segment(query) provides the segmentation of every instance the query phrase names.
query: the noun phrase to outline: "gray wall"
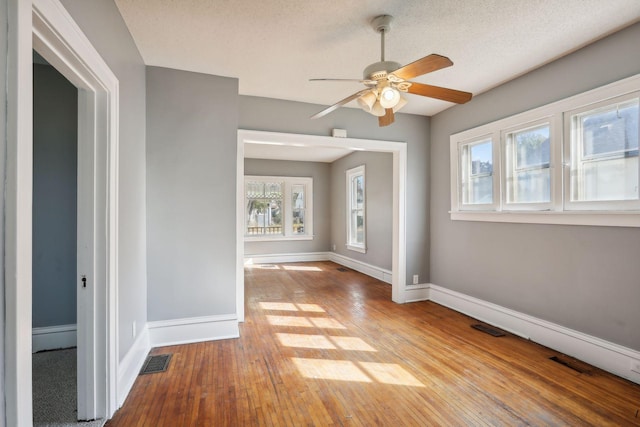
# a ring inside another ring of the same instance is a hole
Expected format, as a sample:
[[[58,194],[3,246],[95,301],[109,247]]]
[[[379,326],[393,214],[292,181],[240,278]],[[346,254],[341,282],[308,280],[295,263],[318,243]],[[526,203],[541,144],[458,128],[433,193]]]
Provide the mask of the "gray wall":
[[[329,136],[333,128],[346,129],[349,137],[357,138],[385,140],[406,142],[408,155],[407,180],[407,222],[411,227],[411,233],[407,233],[407,283],[411,283],[411,275],[419,274],[422,282],[427,282],[429,277],[429,200],[430,196],[429,177],[430,149],[429,145],[430,119],[426,117],[407,114],[396,114],[396,122],[391,126],[380,128],[377,123],[377,118],[360,110],[351,108],[342,108],[320,119],[310,121],[309,117],[326,107],[318,105],[256,97],[240,96],[240,114],[239,129],[245,129]]]
[[[118,79],[120,104],[119,139],[119,238],[118,279],[119,353],[122,358],[133,345],[132,323],[136,322],[139,330],[146,321],[147,288],[146,259],[146,218],[145,193],[146,189],[145,152],[146,129],[145,116],[145,69],[143,61],[113,0],[96,0],[88,2],[84,0],[61,0],[64,6]]]
[[[640,61],[638,46],[640,39],[640,24],[637,24],[477,97],[468,104],[450,109],[433,117],[431,123],[432,158],[431,201],[431,270],[433,283],[565,326],[640,351],[640,311],[637,306],[640,299],[640,228],[569,226],[451,221],[448,214],[450,204],[449,138],[451,134],[527,110],[639,73]]]
[[[330,188],[330,164],[321,162],[281,161],[276,160],[244,159],[245,175],[274,176],[313,177],[313,228],[314,236],[313,240],[261,242],[245,242],[245,256],[263,254],[290,253],[319,252],[325,252],[330,250],[331,219],[330,214],[331,193]]]
[[[234,79],[156,67],[147,67],[147,179],[148,263],[148,317],[149,321],[235,313],[236,260],[236,169],[238,80]]]
[[[76,323],[76,257],[77,205],[77,108],[78,90],[51,66],[34,64],[33,69],[33,231],[32,295],[33,299],[33,327],[43,327]]]
[[[7,85],[7,43],[0,43],[0,152],[0,176],[2,180],[2,185],[0,185],[0,214],[5,218],[5,184],[6,180],[5,159],[5,152],[7,144],[6,135],[6,113],[7,95],[6,91]],[[4,274],[0,274],[0,295],[1,299],[0,304],[0,427],[5,426],[5,325],[5,279]],[[8,10],[7,0],[0,0],[0,39],[6,40],[8,36],[7,23]],[[0,226],[0,271],[4,272],[5,225]]]
[[[331,243],[336,245],[336,253],[388,270],[392,270],[392,260],[393,190],[393,155],[389,153],[363,152],[355,152],[332,163],[331,168],[331,184],[332,192],[331,217],[332,221],[331,234]],[[346,170],[365,164],[365,195],[366,211],[365,215],[366,233],[365,241],[367,252],[363,253],[347,249],[346,224],[347,220],[346,191]]]

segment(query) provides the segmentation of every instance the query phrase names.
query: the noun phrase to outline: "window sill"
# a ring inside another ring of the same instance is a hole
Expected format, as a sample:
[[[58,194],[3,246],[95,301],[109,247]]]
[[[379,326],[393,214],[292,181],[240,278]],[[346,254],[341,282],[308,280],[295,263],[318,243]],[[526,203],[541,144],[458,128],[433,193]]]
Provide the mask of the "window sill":
[[[499,212],[459,211],[450,211],[451,220],[468,221],[493,222],[545,224],[568,225],[605,226],[630,227],[640,227],[640,212],[636,211],[632,212],[605,212],[583,211],[560,212],[548,211],[503,211]]]
[[[260,236],[262,237],[245,236],[244,239],[245,242],[262,242],[285,241],[306,241],[315,239],[313,235],[306,235],[304,236]]]
[[[348,250],[356,251],[357,252],[362,253],[366,253],[366,249],[365,247],[355,246],[347,244],[346,246]]]

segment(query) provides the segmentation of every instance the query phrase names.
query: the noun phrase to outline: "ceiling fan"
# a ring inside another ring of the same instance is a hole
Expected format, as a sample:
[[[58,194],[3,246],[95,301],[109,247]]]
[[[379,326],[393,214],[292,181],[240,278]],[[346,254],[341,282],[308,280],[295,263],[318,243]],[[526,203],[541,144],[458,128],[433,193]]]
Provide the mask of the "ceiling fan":
[[[408,102],[401,94],[401,92],[429,97],[460,104],[468,102],[472,98],[472,93],[409,81],[410,79],[451,66],[453,62],[447,57],[435,54],[428,55],[402,67],[398,62],[385,60],[385,35],[390,29],[390,25],[393,18],[389,15],[381,15],[373,19],[371,24],[375,31],[381,33],[381,60],[366,67],[363,73],[363,79],[310,79],[310,81],[357,81],[364,84],[367,88],[359,91],[323,110],[311,117],[313,119],[319,118],[356,99],[362,109],[373,115],[378,116],[379,126],[388,126],[394,122],[394,114]]]

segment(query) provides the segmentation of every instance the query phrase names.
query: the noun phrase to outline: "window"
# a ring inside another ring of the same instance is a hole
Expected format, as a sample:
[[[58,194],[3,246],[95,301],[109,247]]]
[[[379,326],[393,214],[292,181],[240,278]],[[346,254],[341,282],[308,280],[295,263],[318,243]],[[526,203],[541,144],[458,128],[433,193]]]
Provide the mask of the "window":
[[[638,189],[639,179],[638,143],[639,125],[639,99],[636,95],[630,98],[626,97],[619,98],[614,102],[608,101],[569,112],[568,116],[569,138],[569,173],[568,200],[570,209],[598,209],[600,205],[614,206],[619,209],[638,208],[639,193]]]
[[[279,240],[312,239],[312,211],[311,207],[312,193],[312,178],[274,177],[245,176],[245,213],[246,219],[245,240]]]
[[[520,127],[505,132],[503,137],[505,166],[505,185],[504,183],[506,209],[543,209],[548,208],[551,201],[551,155],[550,144],[551,126],[548,122],[524,128]]]
[[[461,194],[461,203],[466,209],[491,208],[493,205],[494,195],[493,142],[490,138],[487,139],[483,138],[479,141],[468,142],[460,144]]]
[[[357,167],[346,171],[347,215],[347,247],[348,249],[364,253],[366,252],[365,240],[366,236],[365,215],[365,165]]]
[[[600,88],[451,136],[451,219],[458,220],[640,227],[640,74]]]

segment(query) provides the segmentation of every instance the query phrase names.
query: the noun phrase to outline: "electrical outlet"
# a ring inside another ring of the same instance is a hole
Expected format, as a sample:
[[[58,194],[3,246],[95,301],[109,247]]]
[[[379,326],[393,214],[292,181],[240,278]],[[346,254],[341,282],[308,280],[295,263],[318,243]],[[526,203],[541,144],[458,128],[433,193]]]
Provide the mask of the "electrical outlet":
[[[640,374],[640,361],[636,360],[632,360],[631,363],[631,371],[635,372],[639,374]]]
[[[415,285],[419,284],[419,275],[415,274],[414,276],[413,274],[413,284]]]
[[[132,326],[132,337],[135,338],[136,336],[136,321],[133,321]]]
[[[332,249],[335,253],[336,249],[336,245],[334,243],[332,246]]]

